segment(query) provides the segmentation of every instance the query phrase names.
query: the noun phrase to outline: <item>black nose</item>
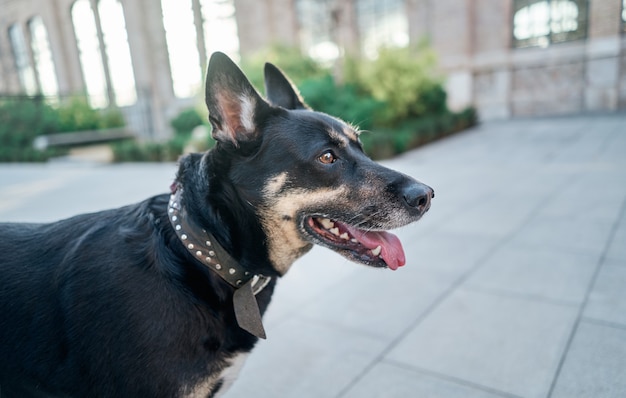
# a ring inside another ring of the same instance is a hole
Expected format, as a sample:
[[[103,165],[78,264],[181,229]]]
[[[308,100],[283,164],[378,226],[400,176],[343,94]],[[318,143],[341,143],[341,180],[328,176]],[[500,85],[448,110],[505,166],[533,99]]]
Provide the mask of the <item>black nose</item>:
[[[419,183],[416,183],[405,186],[402,190],[403,198],[405,203],[409,208],[417,210],[422,214],[426,212],[430,207],[430,203],[432,198],[434,198],[434,190],[426,185]]]

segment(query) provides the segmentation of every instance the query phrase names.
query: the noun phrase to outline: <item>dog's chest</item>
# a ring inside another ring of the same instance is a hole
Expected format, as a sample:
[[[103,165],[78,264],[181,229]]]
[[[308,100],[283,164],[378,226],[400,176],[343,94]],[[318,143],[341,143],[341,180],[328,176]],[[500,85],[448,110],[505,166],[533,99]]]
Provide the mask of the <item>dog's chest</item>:
[[[211,375],[201,381],[191,388],[191,392],[183,395],[186,398],[205,398],[208,396],[213,396],[216,398],[222,397],[230,388],[238,376],[249,354],[248,352],[237,354],[227,361],[227,367],[223,369],[220,373]]]

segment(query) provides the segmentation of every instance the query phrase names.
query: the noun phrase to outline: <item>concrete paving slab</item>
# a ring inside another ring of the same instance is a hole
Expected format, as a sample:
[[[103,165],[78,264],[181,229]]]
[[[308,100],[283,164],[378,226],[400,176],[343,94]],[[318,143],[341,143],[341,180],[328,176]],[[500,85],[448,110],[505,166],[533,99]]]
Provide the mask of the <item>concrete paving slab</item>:
[[[620,324],[626,329],[626,268],[624,259],[608,259],[600,270],[591,293],[583,315],[586,317],[607,322]]]
[[[622,180],[626,181],[626,165],[619,171],[615,170],[615,166],[611,165],[603,166],[595,166],[589,165],[584,172],[579,172],[577,178],[569,182],[555,193],[537,213],[536,218],[564,219],[573,220],[582,226],[587,223],[599,222],[612,223],[618,218],[626,195],[626,184],[618,184],[614,182]],[[597,167],[596,171],[589,170]]]
[[[0,220],[5,221],[38,222],[50,222],[82,213],[96,211],[128,205],[148,198],[154,195],[169,192],[169,187],[173,180],[177,169],[173,163],[104,165],[81,164],[26,165],[23,169],[15,165],[0,165]],[[14,178],[15,174],[19,175],[19,181]]]
[[[363,270],[361,266],[342,259],[339,255],[327,249],[315,246],[307,256],[293,264],[288,273],[277,282],[277,286],[268,310],[264,316],[263,323],[267,325],[279,324],[302,312],[301,309],[309,303],[314,302],[324,296],[328,291],[332,291],[345,284],[356,274]],[[306,261],[307,258],[315,259],[312,261]]]
[[[534,218],[520,229],[512,239],[512,242],[518,243],[522,245],[540,247],[549,247],[561,250],[568,250],[575,253],[594,255],[602,254],[605,249],[613,227],[613,223],[605,222],[589,222],[582,224],[576,220],[564,218],[556,218],[552,219],[542,218]]]
[[[495,292],[508,293],[572,305],[581,305],[585,297],[591,280],[598,265],[600,255],[593,255],[572,253],[566,250],[556,250],[533,246],[521,247],[517,245],[507,244],[497,250],[468,280],[466,286]]]
[[[496,239],[507,237],[519,229],[545,198],[537,195],[531,196],[526,195],[494,193],[477,206],[471,209],[450,220],[441,227],[443,231],[447,231],[457,233],[471,234],[489,237]]]
[[[626,266],[626,211],[622,213],[622,217],[617,226],[613,237],[609,245],[606,255],[610,259],[620,260],[616,263]]]
[[[268,340],[259,343],[245,365],[237,382],[228,393],[227,398],[250,397],[315,398],[334,397],[342,390],[347,387],[356,376],[361,373],[383,348],[383,343],[374,339],[294,317],[275,327],[267,327]]]
[[[616,328],[606,325],[586,322],[582,322],[577,331],[550,398],[620,398],[625,396],[626,388],[626,329]]]
[[[405,337],[386,357],[393,361],[445,375],[521,397],[545,397],[548,391],[577,314],[577,308],[538,301],[458,289],[420,324]]]
[[[430,374],[422,371],[410,368],[403,364],[393,364],[386,362],[381,362],[370,370],[362,379],[345,394],[342,398],[407,398],[411,397],[422,398],[493,398],[514,397],[508,394],[496,392],[489,389],[464,382]]]
[[[402,334],[423,315],[431,303],[449,289],[451,281],[440,278],[418,267],[404,267],[393,273],[388,270],[361,270],[334,287],[316,300],[301,308],[300,312],[302,317],[350,331],[354,334],[364,334],[389,343]]]
[[[404,244],[408,261],[407,267],[416,268],[417,270],[447,281],[456,281],[464,275],[472,271],[487,255],[493,251],[497,244],[494,239],[476,234],[470,233],[466,234],[454,233],[437,229],[424,236],[417,233],[405,240]]]

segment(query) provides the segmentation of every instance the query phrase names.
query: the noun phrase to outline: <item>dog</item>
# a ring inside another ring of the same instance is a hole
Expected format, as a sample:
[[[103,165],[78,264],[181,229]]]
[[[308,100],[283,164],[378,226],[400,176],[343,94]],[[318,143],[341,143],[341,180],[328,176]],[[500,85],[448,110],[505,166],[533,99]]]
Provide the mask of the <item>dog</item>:
[[[406,262],[399,238],[386,231],[419,220],[429,208],[434,190],[410,177],[377,164],[364,154],[356,128],[334,117],[310,110],[290,81],[275,65],[265,64],[266,99],[256,91],[240,69],[225,54],[215,52],[210,59],[206,81],[206,102],[216,146],[205,153],[182,156],[171,192],[126,207],[77,216],[50,224],[0,224],[0,397],[216,397],[224,393],[259,338],[266,338],[260,317],[266,310],[278,279],[287,272],[293,263],[318,243],[358,263],[395,270]]]

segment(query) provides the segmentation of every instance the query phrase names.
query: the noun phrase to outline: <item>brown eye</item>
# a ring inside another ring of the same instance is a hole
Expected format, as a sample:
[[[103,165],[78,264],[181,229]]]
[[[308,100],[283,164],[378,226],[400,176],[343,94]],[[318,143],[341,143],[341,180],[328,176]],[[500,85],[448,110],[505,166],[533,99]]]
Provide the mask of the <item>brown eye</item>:
[[[337,160],[336,159],[332,152],[328,151],[327,151],[319,157],[318,158],[319,161],[324,164],[330,164],[335,162]]]

